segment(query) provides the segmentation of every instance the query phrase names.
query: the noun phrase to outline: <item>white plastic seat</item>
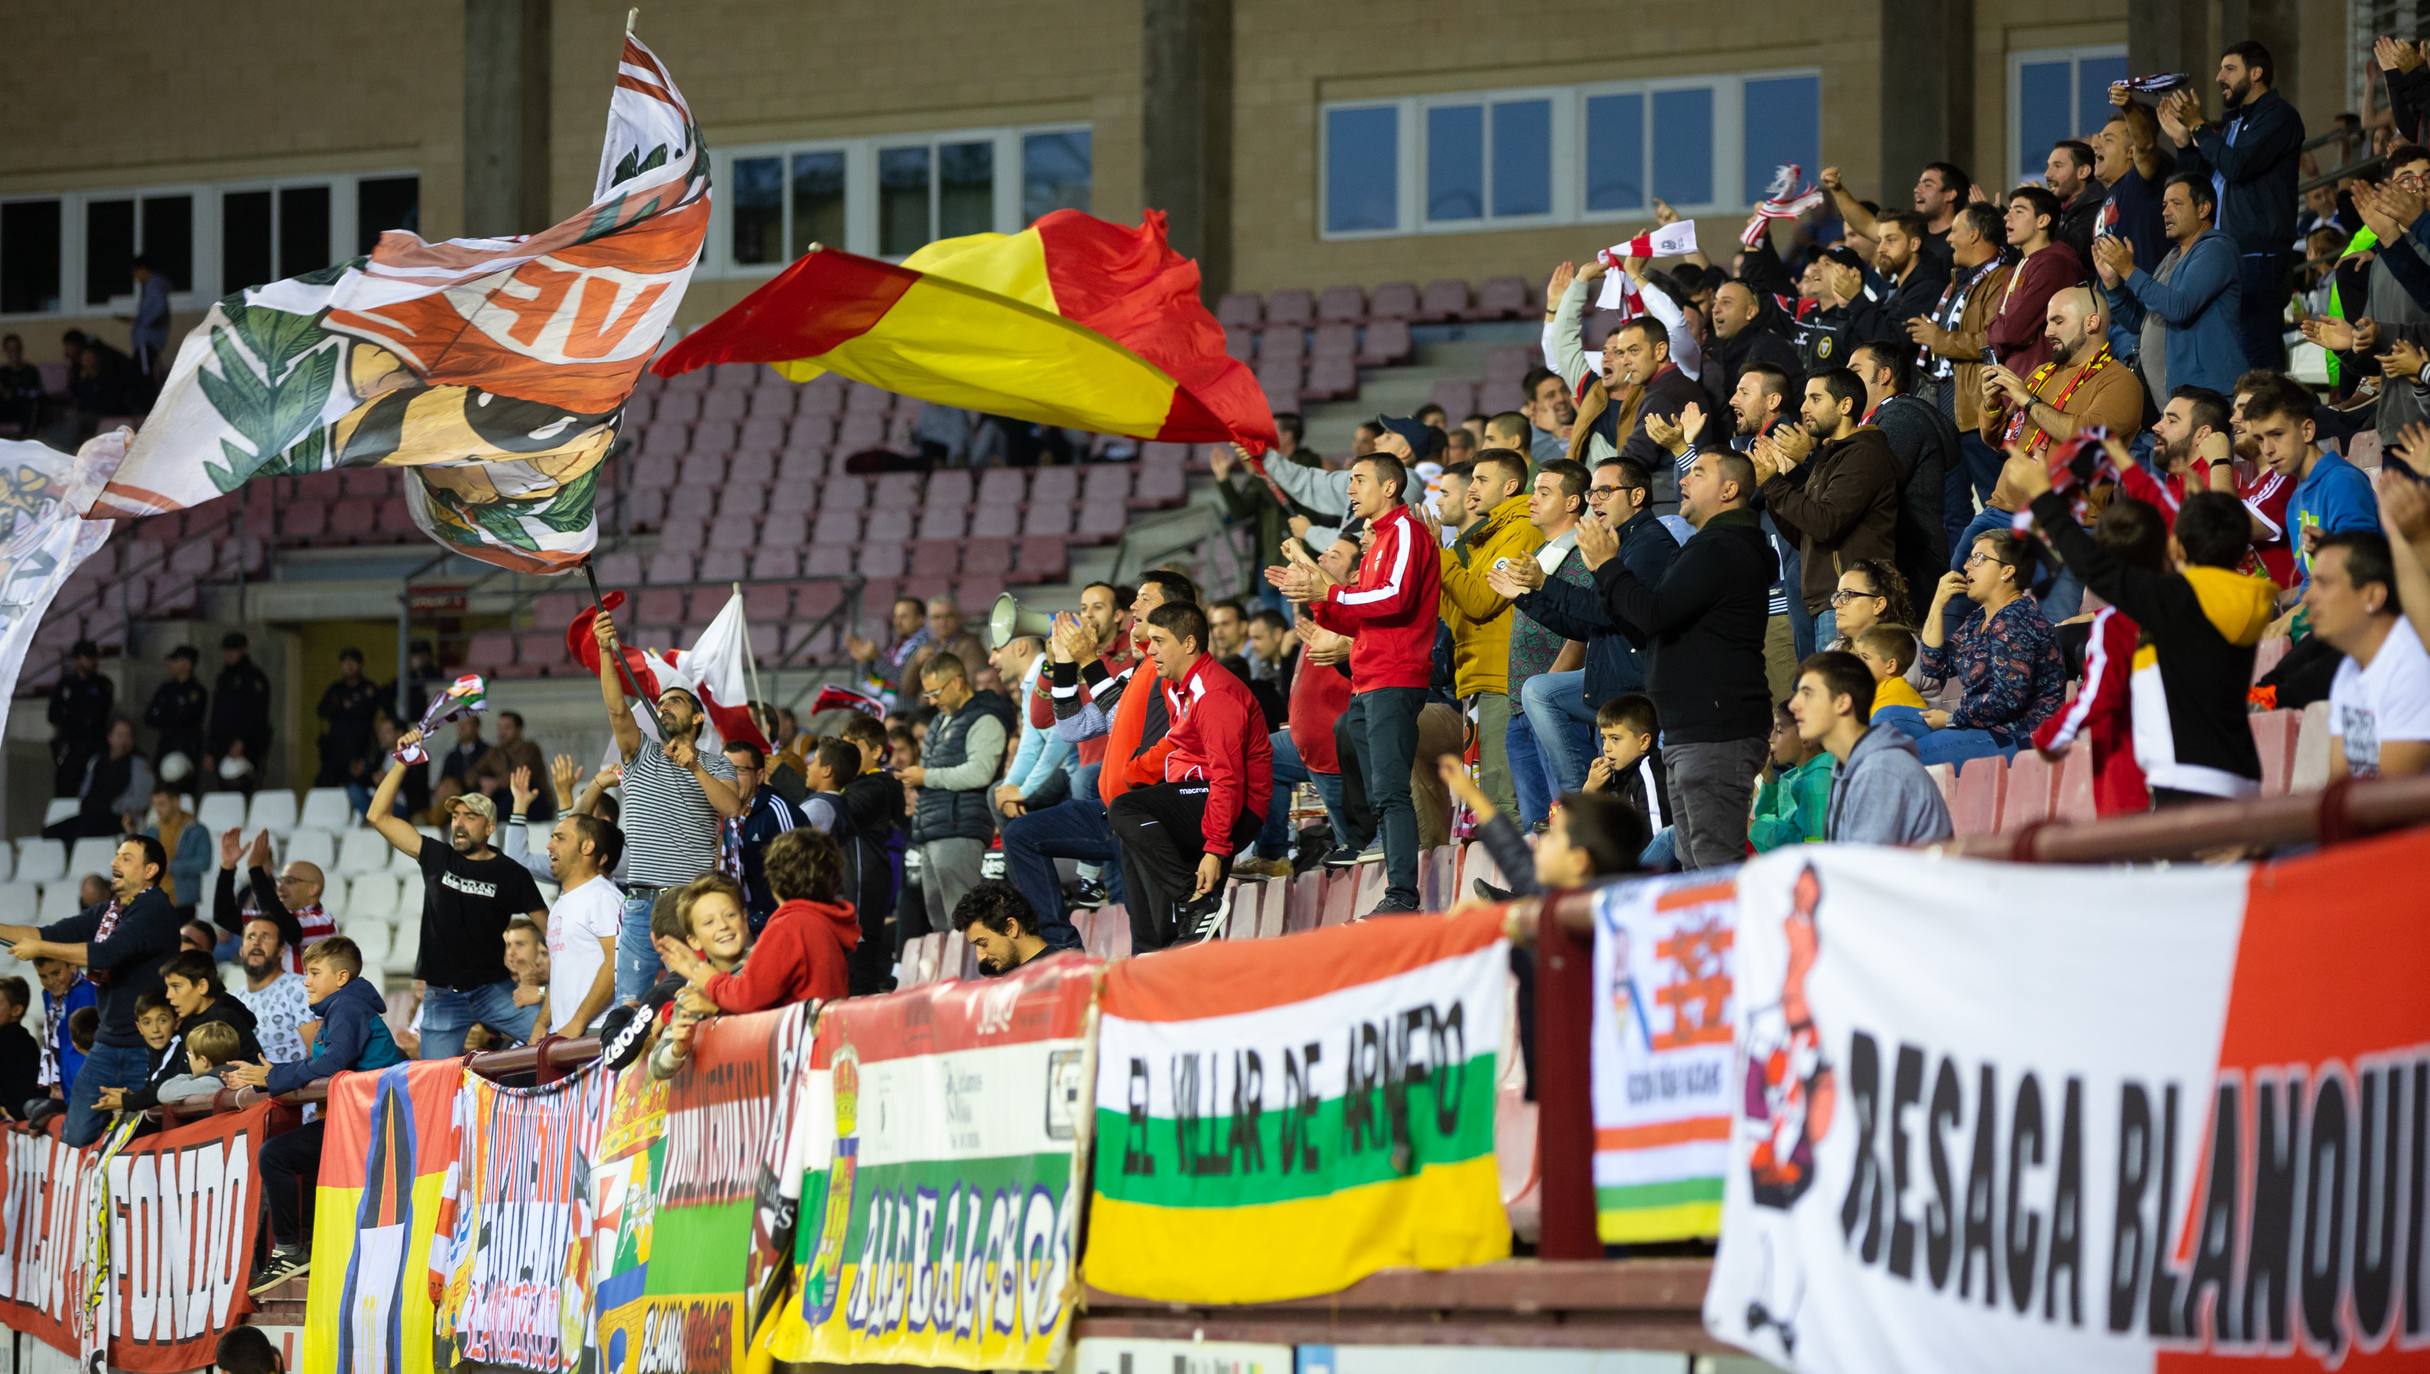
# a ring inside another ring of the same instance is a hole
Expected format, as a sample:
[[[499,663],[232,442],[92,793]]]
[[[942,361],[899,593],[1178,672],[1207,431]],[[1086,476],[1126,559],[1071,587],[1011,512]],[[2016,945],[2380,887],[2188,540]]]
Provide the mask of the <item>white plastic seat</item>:
[[[118,843],[107,837],[87,837],[76,840],[67,857],[66,871],[68,876],[78,878],[86,874],[98,873],[107,877]]]
[[[40,891],[34,883],[21,881],[0,882],[0,923],[13,924],[30,924],[39,907]]]
[[[202,796],[195,813],[197,821],[214,838],[230,828],[243,828],[247,806],[246,800],[242,794],[231,792],[212,792]]]
[[[83,909],[79,902],[80,880],[73,878],[58,878],[42,885],[38,911],[39,920],[45,924],[74,917]]]
[[[366,921],[391,922],[397,910],[399,884],[393,875],[382,872],[356,875],[346,880],[347,886],[342,902],[332,901],[329,907],[343,919],[358,924]]]
[[[53,797],[46,804],[43,825],[47,827],[75,816],[80,808],[80,799],[75,797]]]
[[[11,879],[14,866],[15,850],[13,846],[0,842],[0,882],[5,882]]]
[[[309,826],[335,833],[345,831],[351,826],[354,815],[351,800],[344,788],[313,788],[306,792],[295,824],[299,827]]]
[[[338,837],[334,872],[357,876],[387,872],[395,851],[378,831],[366,825],[342,832]]]
[[[390,932],[384,924],[375,920],[363,920],[350,923],[345,928],[346,935],[356,943],[367,966],[384,962],[391,951]]]
[[[337,849],[337,838],[331,832],[315,828],[298,827],[289,838],[285,847],[285,862],[309,862],[321,868],[325,874],[334,867]]]
[[[67,872],[65,848],[57,841],[38,836],[17,841],[16,880],[21,883],[42,883],[62,876]]]
[[[400,968],[412,969],[418,961],[420,936],[420,927],[418,921],[400,925],[395,931],[389,947],[388,962]]]
[[[266,830],[275,837],[283,839],[298,828],[298,810],[295,795],[283,789],[271,789],[256,793],[252,799],[246,822],[248,834]]]

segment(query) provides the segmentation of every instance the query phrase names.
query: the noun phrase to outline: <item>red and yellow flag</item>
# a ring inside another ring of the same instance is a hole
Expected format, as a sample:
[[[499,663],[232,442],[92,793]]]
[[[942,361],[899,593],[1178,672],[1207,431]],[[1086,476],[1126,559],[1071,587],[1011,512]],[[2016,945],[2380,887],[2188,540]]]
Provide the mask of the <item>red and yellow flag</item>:
[[[1175,442],[1237,442],[1259,452],[1275,442],[1272,414],[1251,371],[1225,353],[1223,329],[1201,303],[1197,265],[1168,246],[1163,213],[1150,210],[1137,228],[1121,227],[1073,210],[1056,210],[1015,235],[981,234],[930,243],[897,265],[816,245],[790,268],[670,349],[653,368],[664,377],[720,362],[768,362],[793,381],[806,381],[826,370],[921,400],[1063,427]]]

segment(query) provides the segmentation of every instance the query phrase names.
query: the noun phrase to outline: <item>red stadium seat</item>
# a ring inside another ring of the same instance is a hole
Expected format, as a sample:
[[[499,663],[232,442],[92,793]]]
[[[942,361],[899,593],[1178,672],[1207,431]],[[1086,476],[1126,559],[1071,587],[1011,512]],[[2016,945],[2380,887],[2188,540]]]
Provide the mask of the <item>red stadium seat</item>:
[[[2249,720],[2262,767],[2261,795],[2272,797],[2285,795],[2289,789],[2301,727],[2301,712],[2294,710],[2276,710],[2252,715]]]
[[[2009,764],[1998,824],[1999,832],[2013,832],[2033,823],[2051,819],[2059,776],[2053,765],[2030,747],[2020,751]]]
[[[1315,321],[1315,308],[1313,299],[1308,291],[1299,289],[1274,291],[1268,298],[1266,304],[1266,318],[1269,323],[1281,323],[1309,325]]]
[[[1408,361],[1415,352],[1408,321],[1394,318],[1369,324],[1359,358],[1360,363],[1370,366],[1388,366]]]
[[[2089,746],[2080,743],[2060,759],[2053,809],[2054,818],[2063,822],[2088,823],[2096,819],[2096,805],[2094,800],[2091,756]]]
[[[1259,297],[1255,293],[1233,292],[1224,295],[1219,301],[1216,314],[1219,322],[1228,330],[1257,325],[1264,315]]]
[[[1411,320],[1420,316],[1420,300],[1416,285],[1408,282],[1391,282],[1378,285],[1371,294],[1368,304],[1369,319],[1386,319]]]
[[[660,585],[688,583],[694,580],[695,566],[694,555],[688,547],[663,547],[650,556],[645,564],[643,582]]]
[[[1474,382],[1447,379],[1434,382],[1429,399],[1444,408],[1451,423],[1455,424],[1477,410],[1477,388]]]
[[[1423,322],[1436,322],[1460,319],[1466,316],[1470,307],[1470,294],[1467,282],[1450,279],[1439,279],[1429,283],[1424,291],[1416,319]]]
[[[2007,775],[2006,762],[1995,756],[1970,760],[1960,766],[1950,808],[1954,829],[1959,836],[1988,834],[1996,832]]]
[[[747,576],[747,553],[743,547],[732,545],[716,545],[702,552],[695,576],[702,582],[724,584],[741,581]]]
[[[1316,317],[1321,321],[1345,321],[1355,323],[1365,320],[1367,313],[1365,294],[1359,286],[1346,286],[1328,287],[1322,292]]]
[[[473,634],[467,642],[463,662],[468,669],[486,675],[514,676],[511,670],[517,665],[517,637],[510,631],[481,631]]]
[[[1069,568],[1069,544],[1065,539],[1024,537],[1018,544],[1014,559],[1013,576],[1025,582],[1050,582],[1059,580],[1066,576]]]
[[[636,622],[654,624],[676,624],[687,620],[687,595],[683,588],[651,586],[642,588],[634,598],[632,614]]]
[[[1496,277],[1483,282],[1475,305],[1467,316],[1472,320],[1488,320],[1522,318],[1530,312],[1530,292],[1527,281],[1517,277]]]
[[[798,545],[790,544],[782,548],[768,547],[763,540],[763,545],[752,551],[747,565],[748,577],[754,581],[784,581],[801,576],[801,553]]]

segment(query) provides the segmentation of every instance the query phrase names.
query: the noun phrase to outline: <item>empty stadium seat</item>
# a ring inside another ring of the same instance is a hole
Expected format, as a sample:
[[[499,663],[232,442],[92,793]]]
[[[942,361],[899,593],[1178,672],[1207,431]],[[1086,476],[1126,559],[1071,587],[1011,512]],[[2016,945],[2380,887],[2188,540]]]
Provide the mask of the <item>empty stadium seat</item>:
[[[2249,719],[2261,765],[2261,796],[2279,796],[2287,794],[2293,776],[2303,714],[2293,710],[2276,710],[2252,715]]]
[[[288,839],[284,849],[284,861],[289,862],[308,862],[320,867],[325,873],[335,865],[337,837],[331,832],[315,828],[299,828]]]
[[[1428,283],[1421,298],[1419,310],[1415,318],[1424,322],[1434,322],[1456,320],[1466,316],[1470,308],[1470,296],[1468,284],[1463,280],[1439,279]]]
[[[334,864],[334,872],[350,875],[359,875],[383,872],[388,868],[391,849],[384,837],[369,825],[347,830],[339,834]]]
[[[45,828],[75,816],[80,808],[80,800],[76,797],[55,797],[48,800],[46,804],[43,824]]]
[[[112,837],[86,837],[75,840],[67,855],[67,876],[78,877],[90,873],[108,874],[118,842]]]
[[[16,847],[15,879],[21,883],[38,883],[52,880],[66,874],[66,850],[59,842],[40,836],[17,840]]]
[[[2058,774],[2052,763],[2032,749],[2023,749],[2009,763],[1997,829],[2004,833],[2019,830],[2030,824],[2049,820],[2053,813]]]
[[[284,838],[298,826],[298,810],[296,796],[282,787],[258,791],[251,799],[247,810],[246,827],[249,832],[268,831],[275,838]]]
[[[1232,292],[1221,297],[1216,312],[1218,321],[1228,330],[1257,325],[1263,318],[1262,304],[1256,293]]]
[[[28,924],[37,916],[40,898],[40,888],[34,883],[26,881],[0,882],[0,921],[10,924]]]
[[[356,943],[366,965],[383,963],[391,953],[391,939],[389,926],[377,920],[356,920],[346,924],[345,935]]]
[[[1417,318],[1420,312],[1420,300],[1418,290],[1412,282],[1387,282],[1377,286],[1370,295],[1367,306],[1367,315],[1370,320],[1388,319],[1405,321]]]
[[[81,879],[77,877],[62,877],[43,883],[36,911],[37,920],[45,924],[74,917],[80,912]]]
[[[2329,723],[2328,703],[2324,700],[2311,703],[2302,710],[2290,772],[2290,791],[2299,793],[2319,790],[2326,787],[2330,776],[2330,757],[2333,746]]]
[[[1956,834],[1964,836],[1994,833],[1997,829],[2007,775],[2006,762],[1996,756],[1969,760],[1959,767],[1955,788],[1950,800],[1951,817]]]
[[[354,814],[352,802],[344,788],[312,788],[304,794],[296,824],[300,827],[311,827],[332,832],[341,832],[350,828]]]
[[[1315,304],[1310,292],[1300,289],[1287,289],[1274,292],[1266,299],[1265,316],[1269,323],[1284,323],[1304,326],[1312,324],[1315,318]]]

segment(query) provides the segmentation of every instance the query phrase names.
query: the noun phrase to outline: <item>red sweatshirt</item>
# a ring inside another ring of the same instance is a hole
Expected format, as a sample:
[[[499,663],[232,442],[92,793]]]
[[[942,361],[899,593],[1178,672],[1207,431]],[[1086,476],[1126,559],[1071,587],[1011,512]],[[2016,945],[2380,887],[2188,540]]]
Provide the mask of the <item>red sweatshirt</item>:
[[[1318,665],[1303,656],[1292,683],[1288,709],[1289,733],[1305,767],[1313,773],[1336,774],[1341,771],[1333,734],[1335,724],[1348,705],[1351,682],[1333,664]]]
[[[725,1012],[748,1013],[811,1000],[826,1001],[844,998],[848,993],[847,955],[858,943],[862,934],[853,906],[847,902],[823,903],[796,899],[780,903],[750,950],[740,972],[713,974],[705,992]]]
[[[1351,660],[1353,691],[1360,692],[1382,688],[1426,688],[1431,682],[1441,583],[1439,545],[1428,534],[1405,503],[1374,521],[1375,538],[1361,562],[1356,584],[1333,587],[1308,606],[1312,618],[1328,630],[1353,637]]]
[[[2185,476],[2159,473],[2146,464],[2139,463],[2123,472],[2120,485],[2125,494],[2155,507],[2163,517],[2165,528],[2172,529],[2190,485],[2195,491],[2208,490],[2209,463],[2197,458],[2191,463]]]
[[[1232,853],[1231,831],[1243,810],[1262,819],[1272,803],[1272,750],[1261,707],[1244,683],[1210,656],[1201,655],[1180,684],[1160,683],[1173,725],[1167,733],[1162,777],[1166,781],[1205,780],[1210,785],[1202,823],[1203,853],[1223,856]]]
[[[2050,350],[2045,331],[2048,301],[2059,290],[2082,283],[2088,275],[2072,244],[2055,240],[2026,258],[2011,277],[2002,303],[1986,326],[1986,339],[2000,364],[2029,381],[2032,370],[2048,359]]]
[[[2134,752],[2130,684],[2140,637],[2139,626],[2112,606],[2096,612],[2087,645],[2084,680],[2075,698],[2036,729],[2033,741],[2038,751],[2055,759],[2064,754],[2080,733],[2086,737],[2093,756],[2095,813],[2100,817],[2140,813],[2149,810],[2148,786]]]

